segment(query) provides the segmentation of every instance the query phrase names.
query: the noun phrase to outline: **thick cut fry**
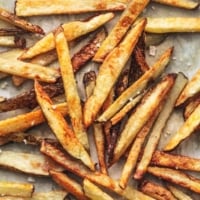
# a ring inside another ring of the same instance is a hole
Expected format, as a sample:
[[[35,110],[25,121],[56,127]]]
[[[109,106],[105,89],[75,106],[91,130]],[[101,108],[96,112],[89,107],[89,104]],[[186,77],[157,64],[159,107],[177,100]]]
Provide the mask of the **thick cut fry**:
[[[88,199],[85,195],[83,191],[83,189],[81,185],[71,178],[66,175],[66,174],[60,172],[52,171],[51,169],[50,174],[54,181],[67,191],[73,195],[79,200],[88,200]]]
[[[104,192],[98,187],[87,179],[84,179],[83,183],[83,187],[85,195],[88,197],[92,200],[114,200],[111,196]]]
[[[114,102],[97,120],[97,121],[102,122],[104,122],[108,120],[124,106],[128,101],[129,100],[135,98],[140,92],[144,90],[147,85],[153,78],[153,80],[155,79],[163,72],[167,65],[170,59],[173,49],[174,48],[169,48],[152,67],[134,83],[121,94]]]
[[[181,186],[189,189],[195,192],[200,193],[200,180],[194,177],[184,173],[183,172],[172,169],[166,168],[152,167],[148,167],[148,173],[149,173],[156,176],[160,178],[171,182],[177,184]]]
[[[64,118],[61,114],[61,113],[54,109],[51,101],[47,94],[43,91],[41,86],[36,80],[35,82],[35,86],[36,96],[39,104],[46,118],[49,125],[53,131],[59,141],[65,150],[71,155],[76,158],[80,160],[87,166],[91,169],[94,170],[94,165],[89,155],[82,145],[76,137],[74,133],[69,126]]]
[[[87,168],[82,164],[78,162],[73,160],[67,155],[57,147],[52,144],[43,141],[40,151],[51,158],[62,166],[69,171],[83,178],[86,178],[92,182],[107,188],[108,189],[120,195],[129,200],[137,199],[140,200],[152,200],[154,199],[138,191],[132,187],[127,186],[124,190],[120,187],[118,182],[114,180],[110,177],[104,174],[97,172],[93,172]]]
[[[23,19],[18,18],[17,16],[2,8],[0,8],[0,19],[1,19],[8,22],[13,25],[21,28],[27,31],[40,34],[44,34],[44,32],[42,28],[37,25],[34,25],[28,22]]]
[[[118,45],[126,33],[137,17],[143,10],[147,5],[149,2],[149,0],[131,0],[122,14],[120,18],[115,25],[107,37],[104,41],[99,49],[95,55],[93,59],[95,61],[102,62],[107,55]]]
[[[195,96],[196,95],[200,92],[200,71],[199,69],[188,83],[177,100],[176,105],[177,106],[179,106],[185,102],[190,98]]]
[[[145,28],[146,33],[147,32],[154,33],[163,33],[180,32],[199,32],[200,30],[200,18],[184,17],[175,17],[157,18],[149,18],[151,17],[147,18],[147,24]]]
[[[79,37],[95,30],[110,20],[114,17],[114,14],[112,13],[105,13],[107,14],[103,14],[95,16],[86,21],[79,21],[69,22],[62,25],[63,30],[64,28],[64,33],[67,40],[70,41],[75,39]],[[33,58],[33,57],[42,53],[44,53],[54,49],[55,47],[55,43],[54,36],[53,32],[52,32],[48,34],[36,43],[26,51],[20,56],[20,59],[28,59]]]
[[[134,176],[135,179],[141,179],[144,175],[151,160],[153,152],[154,152],[158,144],[163,130],[173,110],[176,100],[180,94],[187,82],[187,80],[183,74],[179,73],[173,86],[164,104],[163,108],[158,117],[150,133],[149,138],[144,148],[144,151],[141,160],[138,165]]]
[[[177,200],[174,196],[169,190],[162,186],[153,182],[145,180],[145,182],[144,180],[140,187],[140,190],[144,193],[158,200]]]
[[[38,110],[27,113],[15,116],[15,117],[10,118],[3,120],[0,121],[0,137],[4,137],[17,132],[24,131],[45,121],[45,119],[41,110],[40,109]],[[63,103],[56,106],[55,104],[55,109],[59,109],[57,110],[62,113],[65,117],[68,113],[67,103]]]
[[[200,124],[200,117],[199,119],[200,113],[200,104],[199,104],[192,113],[189,117],[182,125],[178,130],[172,137],[168,142],[164,148],[164,151],[169,151],[173,149],[177,146],[184,140],[190,136],[196,129]]]
[[[55,36],[56,49],[57,51],[59,63],[60,65],[61,75],[64,87],[66,100],[68,103],[69,114],[73,129],[76,136],[80,143],[88,150],[89,150],[89,144],[87,134],[85,129],[83,125],[83,117],[81,103],[74,74],[69,53],[69,51],[66,39],[63,31],[62,28],[61,28],[56,31]]]
[[[26,40],[23,38],[16,36],[0,36],[0,46],[12,47],[21,48],[25,48],[26,44]]]
[[[155,151],[152,157],[151,162],[152,165],[167,167],[171,168],[184,170],[191,171],[195,171],[199,172],[200,170],[200,159],[197,159],[186,156],[175,154],[171,154],[163,152],[156,150],[158,151]]]
[[[138,39],[142,32],[146,23],[146,19],[143,19],[132,28],[128,34],[124,39],[109,55],[100,67],[96,82],[96,85],[93,93],[86,102],[84,108],[84,123],[86,127],[90,126],[91,124],[95,119],[106,98],[111,90],[116,81],[125,65],[138,40]],[[102,86],[103,81],[105,85],[105,87],[102,87]]]
[[[3,196],[7,196],[24,197],[31,197],[34,190],[34,186],[32,184],[28,183],[21,183],[13,182],[1,181],[0,184],[0,195]]]
[[[137,107],[136,109],[129,118],[122,132],[115,148],[112,163],[116,162],[124,153],[132,142],[136,135],[140,130],[153,114],[160,104],[163,102],[171,88],[173,86],[174,80],[173,76],[166,76],[163,80],[159,82],[156,86],[146,93],[141,102]]]

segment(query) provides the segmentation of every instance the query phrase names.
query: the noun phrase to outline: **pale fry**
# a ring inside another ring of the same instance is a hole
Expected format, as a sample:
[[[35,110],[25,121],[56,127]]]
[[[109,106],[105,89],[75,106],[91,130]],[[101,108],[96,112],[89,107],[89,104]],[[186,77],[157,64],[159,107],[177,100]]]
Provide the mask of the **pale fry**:
[[[135,82],[120,95],[114,102],[97,120],[97,121],[102,122],[104,122],[108,120],[116,113],[127,103],[129,99],[131,99],[135,98],[138,94],[142,92],[150,81],[155,79],[163,72],[170,60],[170,58],[172,54],[173,48],[171,48],[167,50],[151,68]]]
[[[148,168],[147,172],[160,178],[171,182],[177,184],[181,186],[189,189],[195,192],[200,193],[200,180],[194,177],[184,173],[183,172],[172,169],[167,168],[153,167],[148,167]]]
[[[99,111],[112,88],[120,74],[120,73],[125,66],[126,63],[138,40],[138,39],[142,32],[146,23],[146,19],[143,19],[135,25],[129,32],[122,42],[119,45],[119,46],[112,50],[112,51],[109,55],[104,61],[99,70],[96,82],[96,85],[93,93],[86,102],[84,106],[84,123],[86,127],[90,126],[91,124],[95,119]],[[102,87],[102,86],[103,81],[105,85],[105,87]]]
[[[147,24],[145,28],[146,33],[147,32],[154,33],[163,33],[180,32],[200,32],[200,18],[196,17],[189,17],[191,18],[185,17],[178,17],[154,18],[149,18],[151,17],[147,18]]]
[[[200,113],[200,104],[199,104],[192,113],[189,117],[182,125],[178,130],[172,137],[168,142],[164,148],[164,151],[169,151],[173,149],[177,146],[184,140],[190,136],[200,124],[200,117],[199,119]]]
[[[114,14],[112,13],[104,13],[106,14],[101,14],[93,17],[86,21],[75,21],[66,23],[62,25],[63,30],[64,28],[64,33],[67,40],[67,41],[71,41],[79,37],[95,30],[110,20],[114,17]],[[55,47],[55,43],[53,31],[45,36],[26,51],[20,56],[20,59],[29,59],[34,57],[39,54],[47,52],[54,49]]]
[[[174,83],[170,92],[166,99],[166,100],[160,113],[150,133],[149,138],[144,148],[144,151],[141,159],[137,167],[134,177],[136,179],[141,179],[144,175],[151,160],[153,152],[156,150],[158,144],[163,130],[173,110],[176,100],[180,94],[187,82],[187,80],[183,74],[179,73],[177,77],[176,76],[176,81],[174,78]]]
[[[160,104],[163,101],[173,85],[174,81],[172,77],[173,76],[166,76],[164,79],[159,82],[156,86],[146,93],[141,102],[137,107],[136,109],[129,118],[122,132],[115,148],[112,163],[116,162],[124,153],[132,142],[136,135],[145,124],[148,121]]]
[[[65,150],[71,155],[76,158],[80,160],[87,166],[91,169],[94,170],[94,165],[89,155],[82,145],[76,137],[74,133],[69,126],[64,118],[61,114],[61,113],[54,109],[51,101],[47,94],[43,91],[41,86],[36,80],[35,82],[35,89],[36,95],[38,102],[41,107],[42,111],[46,118],[49,125],[53,131],[59,141]]]
[[[83,187],[85,195],[91,199],[92,200],[115,200],[112,197],[103,191],[98,187],[87,179],[84,179],[83,183]]]
[[[195,96],[196,95],[200,92],[200,70],[198,70],[188,83],[182,92],[177,100],[176,105],[177,106],[179,106],[185,102],[190,98]]]
[[[7,182],[9,181],[1,181],[0,184],[0,195],[2,196],[7,195],[7,196],[24,197],[31,197],[34,190],[34,188],[33,184],[27,183]]]
[[[23,38],[22,38],[15,36],[0,36],[0,46],[12,47],[21,48],[25,48],[26,42],[27,41]]]
[[[72,194],[79,200],[88,200],[88,199],[85,195],[83,191],[83,189],[81,185],[77,182],[65,174],[63,173],[51,170],[50,173],[50,174],[54,181],[58,184],[68,192]]]
[[[72,124],[73,130],[77,138],[82,145],[88,150],[89,150],[89,146],[88,137],[85,129],[83,125],[83,117],[81,103],[74,74],[72,65],[69,53],[68,45],[63,31],[62,28],[61,28],[56,31],[55,36],[55,41],[58,58],[60,66],[61,74],[62,79],[65,92],[65,97],[68,104],[68,107],[70,119]]]
[[[147,5],[149,2],[149,0],[131,0],[128,4],[126,8],[123,13],[122,13],[120,18],[115,25],[107,37],[103,42],[99,49],[95,55],[93,59],[93,60],[98,62],[102,62],[105,58],[120,42],[126,33],[138,16],[143,10]]]

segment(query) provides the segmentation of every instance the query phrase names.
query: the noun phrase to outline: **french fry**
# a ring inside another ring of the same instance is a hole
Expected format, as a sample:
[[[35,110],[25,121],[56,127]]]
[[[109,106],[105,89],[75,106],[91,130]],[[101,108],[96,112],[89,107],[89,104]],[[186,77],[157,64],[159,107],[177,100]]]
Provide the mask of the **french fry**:
[[[61,113],[54,109],[51,101],[47,94],[42,90],[42,88],[36,80],[35,82],[35,88],[37,100],[39,104],[41,107],[42,111],[46,118],[49,125],[53,131],[59,141],[65,150],[71,155],[77,159],[81,160],[83,163],[91,169],[94,170],[94,165],[89,155],[82,145],[76,137],[74,133],[69,126],[64,118],[61,114]]]
[[[200,180],[194,177],[184,173],[183,172],[168,168],[150,167],[149,166],[147,172],[164,180],[177,184],[181,186],[189,189],[195,192],[200,193]]]
[[[51,170],[50,173],[50,174],[54,181],[58,184],[68,192],[70,193],[78,199],[83,200],[88,200],[88,199],[85,195],[83,191],[83,189],[81,185],[77,182],[65,174],[63,173]]]
[[[149,18],[151,17],[147,18],[147,24],[145,28],[145,31],[151,33],[162,33],[181,32],[198,32],[200,31],[200,27],[199,22],[200,22],[200,18],[196,17],[197,18],[187,17],[177,17],[153,18]]]
[[[85,129],[83,123],[83,117],[81,103],[74,74],[69,53],[69,51],[66,39],[63,31],[61,27],[60,30],[59,28],[55,33],[55,40],[57,53],[60,66],[61,74],[62,79],[65,92],[65,96],[66,100],[68,103],[69,114],[73,129],[76,136],[80,143],[88,150],[89,150],[89,146],[88,137]]]
[[[9,181],[1,181],[0,184],[0,195],[3,196],[7,196],[24,197],[31,197],[34,190],[34,188],[33,184],[27,183],[7,182]]]
[[[21,29],[13,28],[8,27],[10,28],[0,28],[0,36],[14,36],[19,35],[27,32]]]
[[[128,4],[126,8],[123,13],[122,13],[120,18],[115,25],[98,50],[93,59],[93,60],[98,62],[102,62],[105,58],[120,42],[126,33],[138,16],[143,10],[147,5],[149,2],[149,0],[142,0],[144,1],[138,0],[131,0]]]
[[[150,133],[149,138],[144,148],[144,151],[141,159],[137,167],[134,177],[136,179],[141,179],[144,175],[151,160],[153,152],[154,152],[157,146],[163,130],[173,110],[176,100],[180,94],[187,82],[187,78],[181,73],[180,72],[174,81],[174,84],[169,94],[157,119]]]
[[[118,140],[115,148],[114,153],[113,159],[111,163],[113,164],[115,162],[121,157],[130,145],[135,137],[136,135],[153,114],[162,101],[163,101],[173,85],[174,81],[174,77],[170,75],[164,78],[153,88],[148,91],[143,98],[141,102],[137,107],[136,109],[129,118]]]
[[[83,187],[85,195],[91,199],[92,200],[115,200],[112,197],[103,191],[98,187],[87,179],[84,179],[83,183]]]
[[[0,19],[1,19],[8,22],[13,25],[21,28],[27,31],[35,33],[42,34],[44,35],[44,32],[42,28],[37,25],[31,24],[30,22],[26,21],[25,20],[18,17],[12,13],[2,8],[0,8]]]
[[[101,14],[93,17],[86,21],[79,21],[69,22],[62,25],[63,30],[64,28],[64,33],[67,40],[67,41],[71,41],[79,37],[95,30],[110,20],[114,17],[114,14],[112,13],[104,13],[106,14]],[[29,59],[34,57],[39,54],[47,52],[54,49],[55,47],[55,45],[54,36],[53,31],[45,36],[26,51],[20,56],[20,59],[24,60],[25,59]]]
[[[102,105],[116,81],[125,65],[132,51],[138,40],[138,39],[142,32],[144,28],[146,21],[147,20],[143,19],[133,27],[125,38],[109,55],[100,67],[96,82],[96,85],[93,93],[86,102],[84,106],[84,123],[86,127],[90,127],[89,126],[95,119]],[[102,87],[102,81],[104,82],[106,87]],[[106,80],[105,78],[106,75]]]
[[[4,137],[12,134],[17,132],[24,131],[45,121],[45,119],[41,110],[41,109],[33,111],[23,114],[3,120],[0,121],[0,137]],[[65,103],[61,103],[63,104],[55,105],[55,109],[59,109],[57,110],[62,113],[65,117],[68,113],[68,111],[67,104]]]
[[[21,48],[25,48],[26,42],[27,41],[23,38],[16,36],[12,36],[12,35],[10,36],[0,36],[0,46],[12,47]]]
[[[188,83],[182,92],[177,100],[176,105],[177,106],[179,106],[185,102],[190,98],[195,96],[196,95],[200,92],[200,71],[199,69]]]
[[[198,159],[193,158],[186,156],[175,154],[171,154],[160,151],[158,151],[158,150],[154,152],[151,161],[151,165],[166,167],[171,168],[190,171],[195,171],[199,172],[200,170],[199,165],[200,167],[200,160]]]
[[[132,187],[128,186],[123,190],[119,185],[117,181],[106,175],[98,172],[93,172],[87,168],[82,164],[76,161],[75,161],[57,147],[54,145],[44,141],[43,140],[42,145],[40,151],[46,155],[51,158],[62,166],[69,171],[83,178],[86,178],[92,182],[102,186],[120,195],[129,200],[137,199],[140,200],[152,200],[154,199],[138,191]]]
[[[172,191],[170,191],[164,187],[160,185],[150,181],[146,180],[144,181],[143,181],[140,187],[140,190],[144,193],[158,200],[177,200],[171,192]]]
[[[134,98],[140,93],[144,90],[147,85],[152,79],[156,79],[164,70],[169,62],[173,49],[174,48],[169,48],[159,59],[145,74],[123,92],[107,110],[96,120],[99,122],[104,122],[108,120],[124,106],[128,101],[129,100]]]
[[[200,104],[199,104],[192,113],[189,117],[181,126],[178,130],[167,143],[165,147],[164,146],[164,151],[169,151],[173,149],[177,146],[184,140],[190,136],[196,129],[200,124],[200,117],[199,119],[200,113]]]

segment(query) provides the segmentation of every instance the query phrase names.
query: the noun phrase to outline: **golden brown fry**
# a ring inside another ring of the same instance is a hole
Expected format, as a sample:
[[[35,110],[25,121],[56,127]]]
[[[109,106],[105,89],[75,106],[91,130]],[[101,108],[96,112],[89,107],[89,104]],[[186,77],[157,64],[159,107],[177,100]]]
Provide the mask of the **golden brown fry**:
[[[153,79],[155,79],[163,72],[167,65],[169,61],[172,54],[173,48],[169,48],[159,59],[146,73],[128,88],[118,97],[115,101],[97,120],[97,121],[102,122],[104,122],[108,120],[124,106],[128,101],[129,100],[134,98],[140,93],[144,90],[148,83]]]
[[[25,48],[26,44],[26,40],[23,38],[16,36],[12,36],[12,35],[10,36],[0,36],[0,46],[12,47],[21,48]]]
[[[199,32],[200,30],[200,18],[190,17],[178,17],[154,18],[149,18],[151,17],[147,18],[147,24],[145,28],[146,33],[147,32],[154,33],[163,33],[180,32]]]
[[[37,26],[39,25],[34,25],[29,22],[25,21],[25,20],[18,17],[12,13],[11,13],[8,11],[2,8],[0,8],[0,19],[1,19],[8,22],[13,25],[21,28],[30,32],[41,34],[44,34],[44,32],[41,27]]]
[[[88,197],[92,200],[115,200],[112,197],[105,192],[103,191],[98,187],[87,179],[84,179],[83,183],[83,187],[85,195]]]
[[[61,28],[56,31],[55,36],[56,49],[57,51],[59,63],[60,65],[61,75],[64,87],[66,100],[68,104],[69,114],[73,129],[76,136],[80,143],[88,150],[89,150],[89,146],[88,137],[85,129],[83,125],[83,117],[81,103],[74,74],[69,53],[68,45],[63,31],[62,28]]]
[[[7,182],[9,181],[1,181],[0,184],[0,195],[3,196],[7,196],[24,197],[31,197],[34,190],[34,188],[33,184],[27,183]]]
[[[49,125],[53,131],[59,141],[65,150],[71,155],[77,159],[81,160],[83,163],[91,169],[94,170],[94,165],[89,155],[82,145],[76,137],[74,133],[69,126],[64,118],[61,114],[61,113],[54,109],[54,107],[50,99],[47,94],[43,91],[41,86],[36,80],[35,82],[35,89],[37,100],[46,118]]]
[[[136,179],[141,179],[144,175],[151,160],[153,152],[155,151],[160,139],[163,130],[173,110],[176,100],[180,94],[187,82],[187,80],[183,74],[179,73],[175,81],[175,76],[174,79],[174,83],[170,92],[166,99],[166,102],[164,102],[163,107],[152,129],[150,133],[149,138],[144,148],[144,151],[141,159],[137,167],[134,177]]]
[[[115,25],[107,37],[104,41],[95,55],[93,59],[93,60],[98,62],[102,62],[105,58],[120,42],[137,17],[143,10],[146,7],[149,2],[149,0],[142,0],[144,1],[138,0],[131,0],[128,4],[126,8],[123,13],[122,13],[120,18]]]
[[[112,13],[104,13],[106,14],[101,14],[90,18],[89,20],[85,21],[75,21],[66,23],[62,25],[63,30],[64,28],[64,33],[67,40],[67,41],[71,41],[79,37],[95,30],[110,20],[114,17],[114,14]],[[39,54],[47,52],[54,49],[55,47],[55,43],[53,31],[45,36],[26,51],[20,56],[20,59],[29,59],[34,57]]]
[[[142,32],[144,28],[146,21],[147,20],[143,19],[135,25],[129,32],[127,36],[124,39],[109,55],[100,67],[96,82],[96,85],[93,93],[86,102],[84,106],[84,123],[86,127],[89,127],[91,124],[95,119],[103,103],[104,102],[116,81],[125,65],[132,51],[138,40],[138,39]],[[105,87],[102,87],[102,86],[103,81],[105,85]]]
[[[167,168],[153,167],[148,167],[148,168],[147,172],[151,174],[167,181],[169,181],[173,183],[177,184],[181,186],[189,189],[195,192],[200,193],[200,180],[194,177],[177,170]]]
[[[140,190],[144,193],[158,200],[177,200],[174,196],[169,190],[162,186],[153,182],[145,180],[145,182],[144,180],[140,187]]]
[[[85,195],[83,191],[83,189],[81,185],[77,182],[63,173],[51,170],[50,173],[50,174],[54,181],[68,192],[74,195],[77,199],[82,200],[88,200],[88,199]]]
[[[141,102],[137,107],[136,109],[129,118],[122,132],[115,148],[112,163],[116,162],[124,153],[132,142],[136,135],[153,114],[160,104],[166,97],[172,86],[173,86],[174,80],[173,76],[167,76],[161,80],[156,86],[148,91],[143,98]]]

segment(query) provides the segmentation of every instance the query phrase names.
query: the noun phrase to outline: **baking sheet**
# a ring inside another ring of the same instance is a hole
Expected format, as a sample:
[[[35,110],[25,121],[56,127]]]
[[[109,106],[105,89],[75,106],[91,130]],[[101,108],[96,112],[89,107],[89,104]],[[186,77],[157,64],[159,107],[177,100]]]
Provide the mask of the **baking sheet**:
[[[182,72],[190,78],[200,67],[200,33],[178,33],[174,34],[169,34],[165,41],[163,43],[156,47],[157,51],[155,56],[149,56],[148,49],[146,53],[147,60],[150,65],[169,47],[174,46],[174,52],[173,57],[168,67],[166,72]],[[159,17],[168,16],[183,16],[200,17],[199,9],[191,11],[187,10],[169,7],[154,3],[150,3],[143,13],[144,16]],[[45,31],[47,33],[57,27],[59,24],[77,19],[82,19],[93,14],[83,14],[81,15],[61,15],[55,16],[33,17],[27,18],[31,22],[40,25]],[[193,134],[189,139],[186,140],[175,150],[182,155],[188,155],[196,158],[200,158],[200,137],[198,134]],[[0,81],[0,92],[0,96],[10,97],[21,92],[26,90],[30,87],[31,83],[19,88],[14,88],[9,78]],[[174,133],[182,122],[182,112],[174,112],[169,121],[163,133]],[[57,185],[52,182],[50,178],[44,178],[34,177],[35,181],[36,191],[48,191],[57,188]],[[30,176],[22,174],[11,172],[7,170],[0,169],[0,180],[14,180],[26,182]],[[37,147],[32,147],[22,144],[11,144],[0,147],[3,150],[10,149],[18,151],[39,153]],[[77,76],[79,83],[80,96],[84,99],[84,95],[81,82],[84,72],[94,68],[98,64],[91,63],[83,70]],[[14,0],[0,0],[0,6],[12,11],[14,10]],[[120,169],[123,165],[120,164],[113,166],[110,170],[111,177],[118,178]],[[52,133],[45,123],[37,128],[38,133],[47,134],[47,135]],[[32,34],[31,36],[27,36],[28,42],[27,46],[29,46],[39,39],[41,37]],[[7,114],[0,114],[0,120],[16,113],[17,112],[10,112]],[[162,148],[163,144],[167,141],[167,137],[162,137],[159,148]],[[109,31],[117,18],[106,25]],[[71,53],[72,53],[83,44],[79,44],[74,48],[73,46]],[[200,199],[200,195],[192,194],[195,199]],[[1,87],[6,81],[6,88]],[[7,50],[4,48],[0,49],[2,51]],[[94,153],[92,158],[96,159]],[[200,177],[197,173],[194,175]]]

